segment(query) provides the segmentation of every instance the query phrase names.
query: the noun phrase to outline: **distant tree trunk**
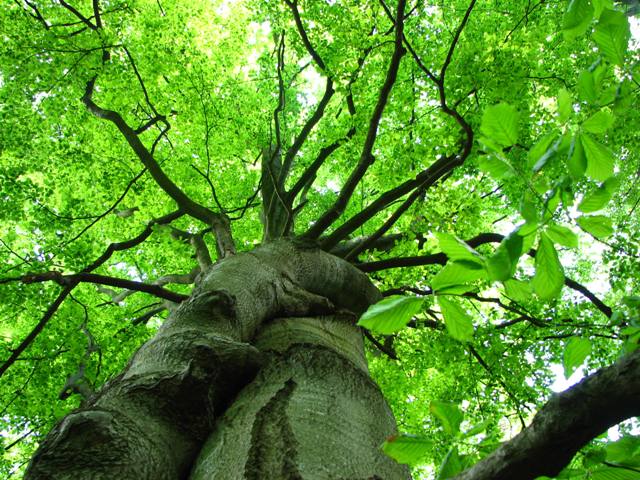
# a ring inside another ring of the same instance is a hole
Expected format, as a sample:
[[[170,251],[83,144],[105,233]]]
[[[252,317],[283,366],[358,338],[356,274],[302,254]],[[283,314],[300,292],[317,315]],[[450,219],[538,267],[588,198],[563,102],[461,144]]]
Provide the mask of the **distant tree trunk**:
[[[378,448],[386,437],[396,432],[393,417],[379,389],[368,375],[361,334],[355,324],[357,315],[381,296],[366,276],[347,263],[313,247],[296,245],[286,241],[275,241],[251,252],[227,258],[202,275],[191,297],[168,318],[156,336],[139,349],[121,375],[112,380],[84,406],[66,417],[54,428],[33,457],[25,479],[207,479],[211,478],[286,479],[409,479],[408,470],[387,458]]]

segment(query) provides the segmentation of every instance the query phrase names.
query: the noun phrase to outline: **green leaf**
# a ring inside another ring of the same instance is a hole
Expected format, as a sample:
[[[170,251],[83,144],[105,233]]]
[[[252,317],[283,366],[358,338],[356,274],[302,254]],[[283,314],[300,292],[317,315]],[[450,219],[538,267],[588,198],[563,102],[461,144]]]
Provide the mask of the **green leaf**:
[[[607,461],[631,467],[640,467],[640,436],[626,436],[616,441],[605,446],[606,458]]]
[[[596,85],[593,73],[587,70],[580,71],[578,78],[578,90],[579,98],[584,101],[591,103],[595,103],[597,99],[598,93],[597,95]]]
[[[582,125],[582,129],[588,132],[593,133],[599,134],[604,133],[612,127],[614,122],[614,118],[612,114],[605,110],[600,110],[587,119]]]
[[[461,458],[458,453],[457,447],[453,446],[448,452],[442,462],[440,466],[438,474],[435,480],[445,480],[454,477],[464,469],[463,463]]]
[[[461,260],[453,262],[449,262],[431,279],[431,288],[436,291],[454,285],[462,285],[482,278],[486,278],[486,272],[483,266],[476,261]]]
[[[514,107],[505,103],[502,103],[486,108],[483,114],[481,124],[481,133],[503,147],[507,147],[517,143],[518,137],[518,113]]]
[[[546,233],[549,237],[554,243],[565,246],[571,248],[578,248],[578,237],[573,231],[566,227],[555,224],[552,224],[547,227]]]
[[[586,175],[595,180],[603,181],[612,176],[614,169],[614,156],[610,149],[596,141],[586,134],[582,134],[580,137],[581,142],[587,162]]]
[[[582,216],[576,219],[576,221],[581,228],[588,233],[599,239],[603,239],[611,235],[613,231],[612,223],[610,218],[602,215],[591,215],[589,216]]]
[[[605,8],[612,9],[614,8],[613,1],[614,0],[592,0],[592,1],[594,8],[594,16],[596,19],[599,18]]]
[[[455,435],[459,433],[459,428],[464,416],[457,404],[448,402],[436,401],[435,400],[430,402],[430,411],[441,423],[446,433],[450,435]]]
[[[468,342],[472,339],[474,332],[472,319],[466,311],[461,307],[457,301],[438,296],[437,301],[445,321],[446,329],[450,336],[459,341],[464,342]]]
[[[565,123],[569,119],[573,113],[573,102],[571,94],[564,88],[559,91],[557,99],[558,119],[561,123]]]
[[[557,297],[560,293],[564,284],[564,274],[563,269],[552,241],[545,233],[541,233],[538,249],[535,258],[535,265],[536,269],[532,284],[535,293],[543,300],[551,300]]]
[[[529,168],[532,168],[540,162],[543,156],[552,157],[556,152],[561,138],[558,138],[556,133],[545,134],[529,151],[527,164]],[[545,164],[548,160],[544,160]]]
[[[506,161],[492,154],[490,155],[484,155],[478,158],[478,166],[480,170],[486,173],[496,180],[502,180],[508,178],[514,177],[518,174],[513,167]]]
[[[594,10],[590,0],[571,0],[565,13],[563,19],[563,33],[565,40],[570,41],[583,34],[587,31],[593,17]]]
[[[448,259],[453,261],[464,260],[473,262],[482,265],[484,261],[481,255],[471,247],[467,243],[453,235],[445,233],[435,233],[440,248],[445,255],[447,255]]]
[[[405,434],[402,434],[390,437],[383,443],[382,448],[385,454],[402,464],[416,465],[420,463],[424,458],[433,448],[433,440],[423,437],[413,436]]]
[[[578,207],[578,210],[584,213],[590,213],[598,211],[605,207],[612,197],[616,190],[619,182],[615,177],[611,177],[602,185],[592,192],[584,197]]]
[[[591,352],[592,346],[589,339],[580,337],[571,337],[565,346],[563,354],[563,365],[565,378],[569,378],[573,373],[584,361]]]
[[[580,136],[579,134],[572,138],[571,145],[567,159],[567,164],[570,175],[575,179],[579,179],[584,176],[587,168],[587,162]]]
[[[487,260],[487,267],[490,280],[495,281],[504,281],[513,276],[519,259],[522,254],[523,237],[515,233],[513,233],[503,239],[501,243],[492,256]]]
[[[594,39],[604,57],[612,63],[621,66],[624,64],[630,33],[629,23],[625,14],[619,11],[607,9],[603,11],[593,34]]]
[[[464,432],[463,432],[462,436],[466,438],[474,436],[485,431],[487,428],[492,422],[491,420],[486,420],[474,426],[468,430]]]
[[[600,468],[591,470],[589,474],[589,480],[640,480],[640,472],[627,470],[619,468],[613,467],[600,467]]]
[[[358,322],[359,325],[371,331],[386,335],[391,334],[405,327],[412,317],[421,310],[423,301],[421,298],[409,296],[390,296],[369,307],[367,311],[363,314]]]
[[[533,292],[532,290],[531,283],[515,279],[509,279],[502,283],[505,288],[505,292],[508,297],[518,302],[526,302],[530,300]]]

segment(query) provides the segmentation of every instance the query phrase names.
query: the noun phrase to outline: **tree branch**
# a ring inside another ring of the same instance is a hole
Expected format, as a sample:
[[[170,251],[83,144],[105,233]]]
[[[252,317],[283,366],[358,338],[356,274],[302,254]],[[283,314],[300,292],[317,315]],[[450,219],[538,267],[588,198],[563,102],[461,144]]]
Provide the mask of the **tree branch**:
[[[97,274],[83,272],[65,275],[56,271],[49,271],[47,272],[27,274],[19,277],[0,279],[0,283],[7,283],[11,281],[20,281],[26,284],[53,281],[62,286],[76,285],[80,283],[91,283],[110,286],[148,293],[158,297],[178,303],[184,301],[188,296],[169,291],[158,285],[151,285],[140,282]]]
[[[9,357],[0,367],[0,378],[38,336],[66,298],[70,295],[75,287],[78,283],[67,285],[49,307],[36,325]],[[179,210],[156,219],[152,220],[140,234],[132,239],[124,242],[110,244],[102,255],[92,263],[83,269],[81,273],[88,273],[102,265],[112,256],[114,252],[129,249],[141,243],[149,237],[153,231],[153,225],[158,224],[167,224],[185,214]]]
[[[430,265],[444,265],[447,261],[447,256],[443,253],[437,253],[429,255],[392,258],[378,261],[361,263],[355,265],[362,271],[368,273],[393,268],[400,268]],[[612,309],[603,302],[594,294],[583,285],[569,278],[565,277],[565,285],[570,288],[581,293],[599,310],[607,317],[611,317],[612,313]],[[480,245],[490,243],[500,243],[504,238],[504,236],[496,233],[483,233],[465,242],[470,246],[474,248]],[[536,253],[535,248],[526,253],[531,257],[535,257]]]
[[[356,187],[374,160],[372,152],[377,136],[379,124],[383,113],[390,96],[391,91],[396,80],[401,59],[405,52],[402,46],[403,22],[404,11],[406,0],[399,0],[396,15],[396,31],[394,45],[394,50],[384,83],[380,91],[377,102],[370,120],[362,151],[358,164],[345,183],[336,201],[303,236],[307,238],[316,239],[340,216],[346,207]]]
[[[628,418],[640,415],[640,349],[632,354],[623,358],[611,366],[599,370],[564,392],[554,395],[535,416],[530,426],[471,468],[454,478],[454,480],[532,480],[541,476],[555,477],[567,465],[578,451],[591,440],[613,426]]]

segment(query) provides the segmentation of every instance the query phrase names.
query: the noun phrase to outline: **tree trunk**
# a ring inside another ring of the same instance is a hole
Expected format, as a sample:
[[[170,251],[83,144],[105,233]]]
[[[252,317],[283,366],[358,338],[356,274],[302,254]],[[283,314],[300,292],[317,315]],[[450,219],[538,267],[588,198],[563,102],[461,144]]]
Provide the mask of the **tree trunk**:
[[[368,375],[361,335],[354,322],[358,315],[381,295],[364,275],[346,262],[314,248],[280,240],[220,262],[202,275],[191,297],[168,318],[156,336],[139,349],[121,375],[112,380],[82,408],[67,416],[54,428],[33,457],[25,479],[177,479],[190,478],[339,479],[408,479],[408,470],[385,457],[379,447],[387,435],[395,433],[394,419],[380,392]]]

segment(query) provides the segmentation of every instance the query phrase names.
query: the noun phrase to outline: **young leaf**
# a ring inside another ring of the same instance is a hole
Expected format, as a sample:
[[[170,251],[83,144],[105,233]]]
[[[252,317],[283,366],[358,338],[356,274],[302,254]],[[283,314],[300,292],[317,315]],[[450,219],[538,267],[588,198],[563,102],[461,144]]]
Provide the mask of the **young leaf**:
[[[591,213],[600,210],[605,207],[617,189],[618,181],[615,177],[612,177],[597,189],[584,197],[578,207],[578,210],[584,213]]]
[[[571,94],[564,88],[559,91],[557,99],[558,119],[561,123],[565,123],[571,116],[573,112],[573,104]]]
[[[612,223],[610,218],[602,215],[591,215],[589,216],[582,216],[576,219],[576,221],[581,228],[595,237],[599,239],[603,239],[611,235],[613,231]]]
[[[440,466],[438,474],[435,480],[445,480],[451,478],[455,476],[459,473],[465,468],[463,464],[462,459],[459,454],[457,447],[453,446],[448,452],[442,462]]]
[[[596,141],[586,134],[581,134],[580,138],[587,162],[586,174],[591,178],[598,181],[603,181],[612,176],[614,169],[614,157],[613,153],[610,149]]]
[[[457,404],[448,402],[436,401],[435,400],[430,403],[430,411],[441,423],[446,433],[450,435],[455,435],[459,432],[459,428],[463,418],[463,414],[460,410]]]
[[[571,248],[578,248],[578,237],[573,231],[566,227],[555,224],[551,224],[546,228],[546,233],[553,242],[557,244]]]
[[[538,249],[535,258],[535,264],[536,270],[532,283],[535,293],[543,300],[550,300],[556,298],[560,293],[564,284],[564,274],[563,269],[552,241],[545,233],[541,233]]]
[[[563,33],[565,40],[570,41],[583,34],[587,31],[593,17],[594,10],[590,0],[571,0],[565,13],[563,19]]]
[[[401,434],[390,437],[383,443],[382,448],[385,454],[402,464],[416,465],[420,463],[427,453],[433,449],[433,442],[430,438],[412,436],[405,434]]]
[[[486,173],[496,180],[501,180],[513,177],[517,175],[517,173],[513,167],[506,161],[492,154],[481,156],[478,160],[478,166],[480,170]]]
[[[594,16],[596,19],[599,18],[605,8],[612,9],[613,9],[613,0],[592,0],[592,3],[594,7]]]
[[[505,292],[508,297],[518,302],[528,302],[531,298],[532,292],[532,288],[530,283],[524,281],[513,279],[509,279],[504,282]]]
[[[481,133],[503,147],[507,147],[516,143],[518,139],[518,113],[514,107],[505,103],[502,103],[486,108],[482,117],[481,126]]]
[[[483,260],[480,254],[471,247],[465,242],[453,235],[445,233],[435,233],[439,246],[443,253],[445,253],[449,260],[455,261],[462,260],[470,261],[481,265],[483,264]]]
[[[454,285],[461,285],[486,277],[486,272],[483,266],[475,261],[461,260],[459,261],[449,262],[431,279],[431,288],[436,291]]]
[[[592,346],[589,339],[580,337],[571,337],[565,346],[563,354],[563,365],[565,378],[569,378],[573,373],[584,361],[591,351]]]
[[[571,145],[567,159],[567,165],[571,177],[577,180],[584,176],[587,168],[587,161],[579,134],[578,134],[572,138]]]
[[[629,23],[625,14],[619,11],[607,9],[602,12],[602,14],[593,34],[594,39],[604,57],[612,63],[621,66],[624,64],[630,33]]]
[[[489,274],[489,278],[494,281],[504,281],[513,276],[519,259],[522,254],[523,237],[516,233],[512,233],[504,239],[491,257],[487,260],[487,267]]]
[[[595,103],[598,96],[597,92],[596,85],[593,73],[587,70],[580,71],[578,78],[578,90],[579,98],[584,101],[591,103]]]
[[[371,306],[368,309],[361,317],[357,324],[371,331],[382,334],[391,334],[405,327],[412,317],[421,310],[423,300],[421,298],[409,296],[390,296]]]
[[[464,342],[471,341],[474,333],[472,318],[469,315],[456,301],[447,299],[443,297],[439,296],[437,300],[444,318],[447,330],[450,336],[459,341]]]
[[[582,125],[582,129],[588,132],[598,134],[604,133],[612,127],[614,122],[614,118],[612,114],[605,110],[600,110],[587,119]]]

